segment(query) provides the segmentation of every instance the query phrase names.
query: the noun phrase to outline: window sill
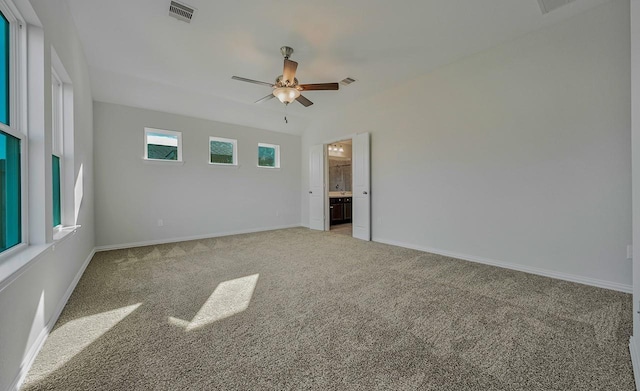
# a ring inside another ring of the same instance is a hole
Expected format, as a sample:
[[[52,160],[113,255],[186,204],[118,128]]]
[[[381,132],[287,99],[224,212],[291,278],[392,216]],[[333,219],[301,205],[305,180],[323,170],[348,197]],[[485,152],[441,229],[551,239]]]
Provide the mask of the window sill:
[[[282,167],[277,167],[261,166],[256,166],[259,168],[264,169],[274,170],[278,170]]]
[[[42,256],[50,251],[55,251],[55,246],[74,236],[80,226],[73,226],[71,227],[63,227],[60,231],[60,235],[54,238],[54,242],[40,245],[22,245],[22,248],[16,249],[17,251],[13,253],[6,254],[6,257],[0,257],[0,292],[9,285],[32,266],[35,265]]]
[[[142,158],[143,164],[160,165],[184,165],[185,161],[183,160],[181,161],[169,160],[149,159]]]
[[[222,167],[236,168],[236,169],[240,167],[240,164],[230,164],[214,163],[208,162],[209,166]]]
[[[54,228],[53,237],[53,241],[56,242],[60,242],[70,234],[74,234],[78,231],[76,230],[82,226],[80,225],[76,225],[74,226],[62,226]]]

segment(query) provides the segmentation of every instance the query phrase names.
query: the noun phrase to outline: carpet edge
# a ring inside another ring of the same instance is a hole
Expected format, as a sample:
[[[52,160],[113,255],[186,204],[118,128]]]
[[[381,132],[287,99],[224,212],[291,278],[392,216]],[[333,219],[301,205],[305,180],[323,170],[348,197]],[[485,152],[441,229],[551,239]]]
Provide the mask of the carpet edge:
[[[97,246],[95,249],[96,252],[124,249],[130,248],[147,246],[171,243],[220,237],[244,234],[270,231],[284,229],[302,227],[300,224],[292,224],[290,225],[276,226],[234,231],[207,234],[182,237],[178,237],[154,240],[108,245]]]
[[[397,241],[378,238],[371,239],[376,242],[391,245],[412,249],[477,263],[504,268],[552,278],[592,286],[627,293],[633,293],[633,286],[604,280],[564,273],[546,269],[533,267],[479,257],[463,254],[455,253],[438,249],[418,246]]]

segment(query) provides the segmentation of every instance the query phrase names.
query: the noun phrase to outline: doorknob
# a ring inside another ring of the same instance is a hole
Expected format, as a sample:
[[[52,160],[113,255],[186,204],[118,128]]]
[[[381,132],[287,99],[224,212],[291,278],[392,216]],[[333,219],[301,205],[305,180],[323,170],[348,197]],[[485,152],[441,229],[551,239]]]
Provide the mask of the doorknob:
[[[367,191],[363,191],[363,194],[366,195],[369,193]]]

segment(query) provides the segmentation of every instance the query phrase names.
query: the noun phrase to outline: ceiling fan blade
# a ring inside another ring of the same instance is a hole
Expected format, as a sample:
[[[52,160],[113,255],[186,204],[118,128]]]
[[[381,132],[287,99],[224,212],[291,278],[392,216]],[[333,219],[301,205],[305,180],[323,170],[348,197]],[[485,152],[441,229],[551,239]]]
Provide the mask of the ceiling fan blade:
[[[297,62],[289,60],[290,59],[285,59],[284,61],[283,78],[283,82],[286,84],[292,85],[294,84],[295,76],[298,64]]]
[[[245,82],[273,87],[274,85],[275,84],[260,81],[254,80],[236,76],[232,76],[232,79]]]
[[[317,83],[315,84],[302,84],[298,86],[301,91],[322,90],[338,90],[339,88],[339,84],[337,83]]]
[[[308,99],[302,95],[295,99],[304,106],[307,107],[313,104],[313,102],[312,102]]]
[[[270,94],[254,102],[255,103],[261,103],[265,101],[269,100],[275,97],[273,94]]]

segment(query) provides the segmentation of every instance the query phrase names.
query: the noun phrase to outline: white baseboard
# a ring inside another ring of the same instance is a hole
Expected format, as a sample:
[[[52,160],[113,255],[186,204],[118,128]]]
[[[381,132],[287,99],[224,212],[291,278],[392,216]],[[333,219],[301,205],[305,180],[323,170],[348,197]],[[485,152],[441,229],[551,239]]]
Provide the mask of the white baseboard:
[[[640,352],[635,341],[633,335],[630,339],[629,346],[633,369],[636,387],[636,390],[640,390],[639,386],[640,384]]]
[[[28,350],[21,364],[19,372],[16,376],[12,384],[8,390],[13,391],[18,391],[35,360],[67,303],[76,286],[94,255],[97,250],[93,249],[88,256],[72,281],[64,295],[58,303],[54,313],[40,333],[37,338]]]
[[[198,240],[235,235],[269,231],[290,228],[301,227],[300,223],[291,225],[275,226],[272,227],[256,228],[244,230],[223,232],[223,233],[208,234],[184,237],[180,237],[156,240],[143,241],[139,242],[100,246],[96,247],[96,252],[130,248],[163,244],[194,240]]]
[[[580,276],[539,268],[521,265],[463,254],[454,253],[447,251],[419,246],[401,242],[379,238],[374,238],[373,241],[386,244],[398,246],[459,259],[489,265],[539,275],[567,281],[608,289],[628,293],[633,293],[633,286],[609,281]]]

